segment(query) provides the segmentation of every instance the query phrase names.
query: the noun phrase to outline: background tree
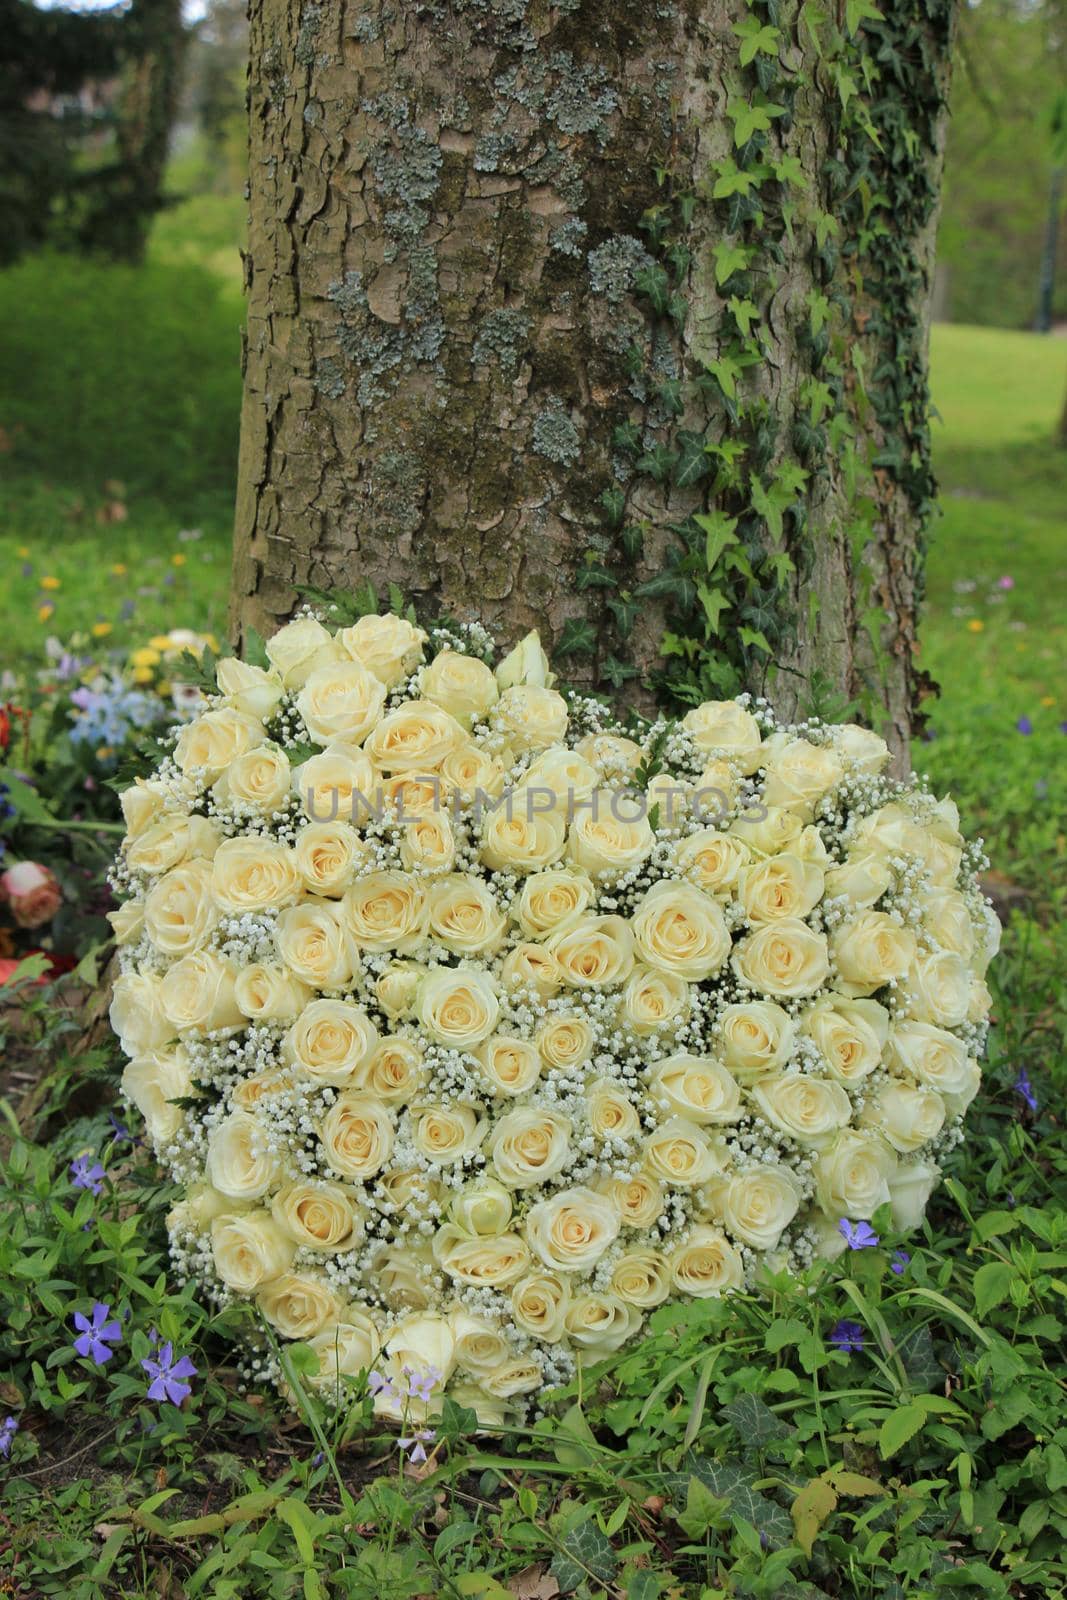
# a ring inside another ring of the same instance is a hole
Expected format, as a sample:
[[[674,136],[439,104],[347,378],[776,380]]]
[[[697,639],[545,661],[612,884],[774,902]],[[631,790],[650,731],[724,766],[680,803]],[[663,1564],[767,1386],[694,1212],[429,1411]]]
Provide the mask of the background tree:
[[[251,0],[249,316],[235,551],[235,617],[268,633],[294,608],[301,589],[396,583],[422,607],[480,616],[512,633],[536,623],[576,681],[654,686],[682,700],[763,685],[785,712],[859,700],[904,744],[916,695],[914,658],[921,536],[933,492],[926,421],[926,323],[953,0],[909,0],[880,12],[867,0],[847,0],[840,12],[781,1],[633,4],[625,0],[457,0],[395,5],[379,0]]]

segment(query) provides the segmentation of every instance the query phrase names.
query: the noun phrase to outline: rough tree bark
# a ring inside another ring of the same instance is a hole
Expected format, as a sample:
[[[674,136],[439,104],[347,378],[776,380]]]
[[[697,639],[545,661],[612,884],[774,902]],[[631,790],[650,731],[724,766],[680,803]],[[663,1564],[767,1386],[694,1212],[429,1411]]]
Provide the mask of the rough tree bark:
[[[655,467],[676,438],[706,435],[723,396],[691,383],[730,348],[729,295],[756,294],[764,362],[743,377],[752,415],[770,420],[761,466],[789,456],[800,416],[820,420],[810,392],[822,297],[841,306],[837,392],[848,426],[807,443],[806,480],[787,519],[741,521],[749,551],[793,553],[779,565],[772,663],[755,647],[746,661],[786,712],[801,704],[814,675],[849,696],[872,677],[872,639],[884,646],[878,690],[898,746],[909,734],[919,565],[916,544],[927,493],[923,418],[906,395],[902,446],[884,448],[903,332],[882,273],[860,275],[841,244],[836,214],[866,204],[859,177],[842,193],[842,83],[791,0],[606,0],[251,0],[249,301],[234,576],[234,623],[270,634],[298,603],[297,585],[328,589],[397,582],[422,610],[480,617],[510,636],[537,624],[550,644],[591,616],[594,649],[573,659],[572,679],[597,681],[610,651],[606,589],[577,589],[576,569],[592,564],[622,573],[626,599],[671,563],[682,523],[721,502],[723,481]],[[931,109],[912,150],[894,127],[880,184],[920,184],[927,201],[901,214],[912,282],[908,360],[922,365],[949,24],[930,30],[922,0],[899,0],[923,48]],[[731,235],[708,173],[762,152],[799,174],[780,181],[783,215],[762,290],[724,279],[716,251]],[[673,257],[677,286],[667,318],[645,292],[656,268],[646,214],[665,200],[664,171],[673,195],[691,195]],[[645,594],[631,608],[626,649],[644,684],[659,655],[666,601]],[[869,536],[856,540],[849,436],[874,453]],[[767,96],[746,90],[738,39],[762,25],[775,63]],[[736,133],[743,99],[773,105],[753,146]],[[872,404],[856,374],[889,384],[889,406]],[[641,442],[636,467],[618,443],[627,433]],[[624,534],[635,523],[644,534],[639,555]],[[729,405],[710,437],[730,436]],[[779,110],[778,71],[793,85]],[[884,613],[872,629],[863,608]]]

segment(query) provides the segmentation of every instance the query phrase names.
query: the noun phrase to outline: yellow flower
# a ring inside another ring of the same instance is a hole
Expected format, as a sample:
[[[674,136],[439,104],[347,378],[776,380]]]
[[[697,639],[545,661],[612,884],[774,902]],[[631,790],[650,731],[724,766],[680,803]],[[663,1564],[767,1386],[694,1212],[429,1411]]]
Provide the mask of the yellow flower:
[[[974,633],[978,633],[984,630],[985,624],[983,620],[977,618],[973,618],[967,622],[967,629]]]
[[[30,547],[25,545],[21,545],[17,547],[16,552],[18,556],[25,559],[29,557],[31,553]]]
[[[151,682],[153,674],[150,668],[146,667],[136,667],[132,674],[134,682],[142,684]]]
[[[127,565],[121,562],[112,563],[110,570],[113,576],[122,576],[126,574],[128,570]]]
[[[101,621],[92,625],[91,631],[93,636],[99,638],[105,638],[112,630],[113,625],[109,622],[105,621]]]
[[[187,560],[186,556],[181,553],[177,553],[171,557],[171,564],[176,567],[180,567],[185,565]]]
[[[50,603],[46,603],[39,606],[37,612],[38,620],[42,622],[48,621],[52,615],[55,609],[54,605]]]
[[[53,575],[46,575],[41,578],[40,582],[43,589],[48,590],[58,590],[61,586],[61,580]]]
[[[164,651],[170,648],[170,639],[169,635],[155,635],[149,641],[149,645],[155,650],[160,651]]]
[[[130,659],[133,666],[140,669],[146,669],[158,664],[160,657],[159,651],[149,646],[140,648],[132,652]]]
[[[1056,702],[1055,696],[1047,695],[1042,697],[1040,702],[1043,707],[1047,708],[1051,708],[1055,706]]]
[[[98,760],[103,761],[108,759],[115,753],[112,747],[104,745],[98,748],[95,753]]]

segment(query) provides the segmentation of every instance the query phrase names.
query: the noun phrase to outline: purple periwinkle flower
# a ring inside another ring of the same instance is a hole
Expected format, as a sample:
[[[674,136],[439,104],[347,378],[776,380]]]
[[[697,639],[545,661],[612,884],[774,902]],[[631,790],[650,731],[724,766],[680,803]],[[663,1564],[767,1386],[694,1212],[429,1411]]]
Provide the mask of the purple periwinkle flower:
[[[1016,724],[1017,731],[1024,736],[1030,736],[1033,732],[1033,724],[1029,716],[1023,715],[1018,720]]]
[[[388,1398],[393,1398],[396,1394],[395,1387],[389,1378],[374,1369],[368,1372],[367,1384],[371,1394],[375,1397],[382,1395]]]
[[[1019,1074],[1013,1085],[1014,1092],[1022,1098],[1032,1112],[1037,1112],[1039,1108],[1039,1102],[1025,1068],[1021,1068]]]
[[[425,1444],[433,1441],[436,1436],[435,1430],[431,1429],[417,1430],[411,1437],[398,1439],[399,1448],[408,1452],[408,1458],[412,1465],[427,1461],[427,1455]]]
[[[1002,575],[997,581],[997,587],[1002,590],[1009,590],[1013,589],[1015,585],[1015,581],[1013,577],[1009,575]]]
[[[849,1249],[854,1250],[877,1247],[880,1241],[879,1237],[867,1221],[863,1220],[856,1222],[843,1218],[838,1222],[838,1231],[842,1234]]]
[[[122,1337],[121,1326],[118,1320],[110,1319],[111,1309],[109,1304],[98,1302],[93,1305],[91,1319],[80,1313],[74,1313],[74,1324],[80,1335],[72,1342],[76,1353],[98,1365],[105,1365],[115,1353],[109,1346],[120,1343]]]
[[[893,1252],[890,1270],[897,1276],[903,1275],[910,1260],[910,1254],[901,1248]]]
[[[103,1179],[107,1176],[104,1168],[98,1161],[90,1165],[91,1159],[90,1155],[81,1155],[71,1162],[69,1170],[73,1187],[90,1191],[95,1195],[99,1195],[103,1189]]]
[[[168,1341],[158,1346],[154,1357],[143,1358],[139,1364],[151,1379],[147,1392],[147,1398],[158,1401],[168,1401],[177,1406],[191,1393],[191,1385],[183,1380],[196,1376],[198,1370],[188,1356],[182,1356],[175,1360],[172,1342]]]
[[[864,1348],[864,1331],[862,1325],[847,1319],[840,1319],[829,1335],[830,1341],[843,1353],[861,1352]]]
[[[8,1415],[0,1425],[0,1457],[9,1458],[14,1437],[20,1428],[15,1416]]]
[[[129,1127],[120,1120],[113,1111],[109,1111],[108,1116],[116,1142],[127,1142],[135,1146],[141,1143],[139,1138],[135,1137]]]
[[[416,1398],[424,1402],[429,1402],[434,1388],[443,1380],[444,1373],[431,1365],[422,1372],[406,1367],[402,1370],[408,1382],[408,1398]]]

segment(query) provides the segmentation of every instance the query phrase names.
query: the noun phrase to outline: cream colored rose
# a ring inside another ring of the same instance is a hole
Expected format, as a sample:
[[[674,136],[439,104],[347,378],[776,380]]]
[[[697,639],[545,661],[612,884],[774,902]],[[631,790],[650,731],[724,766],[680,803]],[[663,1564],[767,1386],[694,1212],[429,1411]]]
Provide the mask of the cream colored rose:
[[[429,902],[425,885],[416,875],[392,870],[377,870],[358,877],[346,893],[342,902],[342,916],[358,947],[363,950],[378,953],[393,950],[403,953],[410,953],[425,941],[429,918]]]
[[[489,886],[483,880],[458,872],[433,882],[429,890],[429,925],[431,936],[454,953],[469,956],[494,954],[503,942],[508,918],[500,908]]]
[[[563,982],[563,973],[552,952],[539,944],[523,942],[511,948],[502,965],[500,975],[503,986],[510,991],[532,992],[541,999],[547,1000],[558,992]]]
[[[730,823],[728,832],[744,842],[754,851],[770,855],[791,848],[795,854],[800,839],[805,830],[801,816],[782,807],[757,804]]]
[[[634,962],[634,937],[629,923],[622,917],[609,915],[584,918],[551,936],[547,946],[555,959],[564,983],[575,988],[603,988],[621,984],[632,973]]]
[[[450,1165],[460,1161],[479,1148],[487,1126],[477,1105],[447,1103],[411,1107],[411,1138],[416,1150],[427,1159],[440,1165]]]
[[[255,963],[240,969],[235,980],[235,1000],[243,1015],[255,1021],[286,1020],[298,1014],[311,998],[312,990],[284,967]]]
[[[389,1036],[382,1039],[373,1049],[365,1064],[359,1086],[388,1103],[407,1103],[422,1088],[426,1077],[423,1053],[419,1044],[413,1039]]]
[[[125,859],[131,871],[155,877],[188,860],[199,858],[211,859],[222,836],[210,820],[197,814],[167,812],[135,836],[128,836],[124,844]]]
[[[182,727],[175,746],[174,759],[182,774],[200,774],[207,783],[213,783],[234,760],[265,740],[265,732],[261,722],[230,707],[223,707],[205,713]]]
[[[434,1238],[434,1253],[443,1270],[451,1277],[463,1283],[480,1288],[502,1289],[512,1284],[528,1270],[530,1253],[525,1240],[518,1233],[504,1233],[487,1237],[471,1237],[453,1224],[446,1224]]]
[[[516,1095],[524,1093],[533,1086],[540,1074],[542,1062],[536,1045],[520,1037],[495,1034],[477,1047],[475,1053],[494,1095]]]
[[[641,1325],[642,1315],[636,1306],[626,1304],[614,1295],[601,1293],[583,1293],[574,1297],[564,1317],[564,1327],[568,1336],[581,1351],[589,1352],[586,1358],[594,1360],[619,1348],[635,1334]]]
[[[698,817],[703,818],[699,802],[695,800],[695,787],[691,782],[683,781],[665,771],[650,777],[645,788],[645,801],[650,823],[659,837],[679,835],[693,811],[694,800]]]
[[[395,961],[389,964],[375,982],[375,993],[379,1006],[393,1020],[413,1014],[423,970],[413,962]]]
[[[499,796],[504,786],[505,772],[503,766],[489,753],[471,741],[467,741],[447,753],[437,769],[443,782],[449,790],[466,801],[473,802],[479,797],[484,797],[483,802]]]
[[[533,1206],[527,1215],[525,1229],[529,1244],[546,1266],[555,1271],[585,1272],[591,1269],[617,1237],[620,1225],[619,1215],[607,1197],[584,1186],[561,1191]]]
[[[318,1372],[306,1374],[306,1380],[316,1389],[321,1390],[336,1387],[341,1377],[356,1377],[372,1368],[380,1352],[380,1337],[372,1317],[350,1305],[342,1311],[338,1322],[329,1324],[307,1342],[318,1360]]]
[[[499,1180],[510,1189],[521,1189],[535,1187],[558,1175],[571,1159],[571,1123],[566,1117],[534,1106],[516,1109],[502,1117],[494,1126],[489,1146],[489,1154]]]
[[[900,802],[892,802],[864,818],[854,827],[852,848],[866,849],[890,858],[894,856],[915,856],[925,865],[935,886],[950,886],[955,882],[962,860],[962,841],[958,832],[958,814],[954,809],[938,818],[937,814],[921,824],[917,819],[914,809]]]
[[[534,1357],[516,1357],[504,1361],[482,1379],[485,1388],[491,1396],[506,1399],[522,1394],[528,1394],[542,1386],[544,1380],[540,1361]]]
[[[488,973],[480,969],[438,968],[429,972],[420,983],[417,1002],[417,1014],[422,1025],[436,1043],[460,1050],[471,1050],[488,1038],[495,1028],[500,1008],[493,980]]]
[[[146,830],[160,815],[172,800],[168,788],[160,781],[137,778],[132,786],[123,791],[119,797],[128,839],[136,838]]]
[[[889,1199],[889,1179],[896,1165],[896,1158],[884,1141],[871,1133],[842,1130],[830,1148],[817,1156],[814,1167],[818,1205],[828,1217],[868,1219]]]
[[[556,1013],[550,1015],[538,1030],[535,1041],[539,1054],[548,1067],[568,1071],[575,1069],[591,1057],[593,1045],[592,1027],[585,1018],[576,1014]]]
[[[887,1055],[890,1061],[901,1073],[909,1074],[940,1094],[956,1109],[961,1098],[967,1105],[978,1087],[977,1063],[969,1059],[966,1044],[954,1034],[932,1024],[918,1021],[901,1021],[894,1025],[889,1034]]]
[[[177,1032],[192,1030],[201,1032],[238,1026],[245,1020],[235,997],[235,970],[231,962],[208,951],[197,951],[179,959],[162,978],[161,1003],[168,1018]]]
[[[496,668],[496,678],[499,688],[503,691],[517,684],[531,684],[543,687],[550,686],[555,680],[537,630],[530,630],[501,661]]]
[[[763,1251],[774,1250],[799,1208],[799,1195],[795,1179],[786,1167],[767,1164],[752,1166],[734,1175],[717,1188],[715,1196],[716,1207],[728,1232],[753,1248]]]
[[[315,668],[308,676],[296,700],[296,708],[302,717],[312,738],[325,745],[337,742],[360,744],[376,725],[384,707],[386,691],[379,679],[356,661],[344,660]]]
[[[381,779],[375,795],[377,809],[398,826],[404,826],[415,820],[437,817],[444,814],[441,808],[448,802],[448,790],[437,772],[388,775]]]
[[[235,657],[226,657],[218,661],[216,668],[216,683],[220,694],[226,703],[242,713],[266,722],[283,698],[284,688],[279,675],[242,661]]]
[[[664,1210],[664,1196],[661,1184],[647,1172],[640,1172],[627,1178],[607,1177],[597,1180],[596,1189],[608,1198],[618,1213],[623,1225],[644,1231],[652,1227]]]
[[[284,626],[265,642],[266,655],[286,689],[300,688],[316,668],[342,659],[341,648],[330,632],[319,621],[304,616]]]
[[[549,793],[554,796],[556,808],[562,810],[570,821],[577,808],[588,800],[600,783],[600,774],[595,766],[574,750],[558,747],[552,747],[534,759],[526,771],[524,785],[537,792],[539,802],[543,790],[546,801]]]
[[[860,1120],[863,1124],[877,1129],[895,1151],[902,1154],[911,1154],[938,1136],[944,1124],[946,1112],[944,1100],[935,1090],[899,1080],[893,1080],[883,1084],[865,1106]]]
[[[333,1252],[351,1249],[360,1243],[364,1233],[351,1195],[343,1186],[332,1183],[301,1181],[285,1186],[272,1197],[271,1212],[276,1225],[301,1248],[325,1252]]]
[[[253,1112],[260,1103],[290,1090],[292,1084],[289,1075],[281,1069],[273,1069],[238,1080],[230,1092],[230,1105],[232,1109]]]
[[[831,1141],[836,1132],[848,1124],[851,1114],[851,1102],[841,1083],[803,1073],[794,1073],[784,1077],[769,1079],[757,1084],[751,1091],[753,1100],[766,1121],[799,1143],[819,1147]]]
[[[557,861],[562,854],[566,840],[566,821],[562,813],[533,810],[534,798],[529,790],[522,788],[504,800],[499,807],[487,815],[482,826],[480,858],[491,870],[522,874],[539,871]]]
[[[223,807],[250,811],[269,817],[286,806],[292,792],[292,772],[285,752],[274,745],[263,744],[238,757],[228,766],[213,786],[214,799]]]
[[[648,890],[636,907],[631,922],[639,954],[651,967],[695,983],[707,978],[722,968],[730,949],[730,938],[722,911],[716,901],[694,886],[678,882],[661,881]]]
[[[275,940],[280,958],[300,981],[320,990],[342,988],[360,968],[359,954],[349,929],[342,923],[339,909],[331,900],[309,900],[281,912],[275,927]]]
[[[930,1196],[940,1177],[940,1169],[932,1161],[910,1161],[898,1163],[889,1180],[891,1211],[894,1227],[902,1231],[912,1231],[922,1223]]]
[[[293,901],[301,892],[301,880],[292,849],[281,841],[253,835],[239,835],[220,844],[213,861],[211,888],[216,904],[224,911],[234,915],[279,908]]]
[[[377,1031],[363,1007],[345,1001],[318,998],[308,1004],[289,1030],[283,1042],[283,1058],[297,1066],[318,1084],[348,1086],[356,1082],[378,1041]]]
[[[832,729],[833,742],[849,767],[860,772],[877,774],[884,770],[890,759],[889,747],[884,739],[872,731],[855,724],[841,724]]]
[[[734,893],[742,871],[751,859],[751,852],[740,839],[707,826],[688,835],[675,846],[675,859],[679,872],[690,879],[704,892],[717,898],[728,900]]]
[[[161,979],[153,975],[130,972],[115,979],[109,1013],[110,1026],[118,1036],[123,1052],[129,1057],[153,1051],[166,1044],[173,1038],[175,1029],[165,1011]]]
[[[385,715],[365,742],[365,750],[381,771],[392,774],[424,774],[434,772],[448,755],[467,743],[467,735],[458,721],[441,707],[428,700],[410,701]]]
[[[670,1267],[662,1252],[651,1249],[629,1251],[619,1258],[614,1268],[610,1282],[610,1290],[620,1301],[643,1309],[652,1309],[669,1297],[671,1285]]]
[[[961,957],[949,951],[940,951],[917,957],[907,977],[906,1007],[908,1016],[947,1028],[957,1027],[968,1019],[974,976],[967,964]]]
[[[209,862],[197,859],[186,863],[164,874],[147,893],[144,904],[145,929],[153,945],[164,954],[177,957],[188,953],[205,943],[219,917],[219,909],[212,894],[212,868]]]
[[[817,1003],[806,1011],[801,1021],[801,1030],[816,1043],[832,1077],[845,1086],[862,1081],[880,1064],[889,1029],[889,1014],[878,1002],[868,999],[850,999],[835,996]]]
[[[539,872],[526,877],[520,897],[512,915],[527,938],[536,939],[545,937],[578,919],[593,902],[595,891],[589,878],[583,873],[565,868],[557,868]]]
[[[346,1089],[337,1098],[324,1119],[319,1134],[329,1166],[341,1176],[361,1181],[374,1177],[389,1159],[394,1141],[394,1118],[388,1106],[378,1098],[364,1091]]]
[[[603,779],[610,782],[624,782],[634,774],[641,762],[643,754],[641,746],[633,740],[626,737],[607,734],[590,734],[582,738],[575,747],[575,753],[595,767]]]
[[[411,821],[405,828],[400,846],[401,863],[407,869],[436,874],[450,871],[454,864],[456,855],[456,840],[449,817],[446,812],[432,812]]]
[[[285,1339],[305,1341],[320,1333],[326,1326],[339,1320],[340,1304],[336,1292],[322,1279],[301,1273],[288,1272],[262,1288],[257,1295],[257,1303],[263,1315]]]
[[[844,772],[843,760],[833,746],[817,746],[802,738],[792,738],[784,734],[775,734],[764,746],[764,764],[767,770],[763,788],[763,802],[769,806],[782,806],[810,822],[817,804],[840,783]]]
[[[562,1338],[565,1316],[570,1303],[570,1287],[565,1279],[552,1272],[538,1272],[520,1280],[511,1290],[511,1305],[515,1323],[520,1330],[547,1343],[556,1343]]]
[[[749,924],[754,927],[772,923],[783,918],[805,918],[818,903],[823,893],[824,875],[818,864],[807,862],[787,851],[745,868],[740,875],[739,896]]]
[[[121,1081],[122,1091],[143,1117],[150,1140],[157,1149],[170,1144],[184,1125],[185,1111],[173,1102],[190,1097],[194,1092],[186,1055],[181,1049],[170,1051],[155,1051],[136,1055],[125,1066]]]
[[[831,949],[838,976],[838,987],[848,996],[868,996],[888,983],[901,980],[906,976],[915,957],[916,943],[914,934],[894,921],[888,914],[866,910],[831,934]]]
[[[822,868],[824,872],[831,866],[831,858],[819,829],[812,823],[803,828],[791,846],[792,853],[803,861],[812,863]]]
[[[706,1182],[722,1170],[722,1156],[703,1128],[687,1118],[672,1117],[660,1124],[647,1138],[645,1150],[645,1164],[653,1177],[672,1187],[693,1188]]]
[[[637,1109],[621,1084],[612,1078],[598,1078],[588,1085],[585,1094],[585,1106],[591,1133],[599,1140],[627,1143],[636,1139],[641,1133],[641,1123]]]
[[[692,1001],[691,991],[686,978],[639,965],[627,981],[619,1001],[619,1020],[632,1032],[640,1036],[671,1028],[688,1016]]]
[[[526,683],[512,685],[502,691],[494,713],[494,724],[504,733],[507,743],[516,754],[544,750],[563,741],[568,722],[566,702],[558,692],[546,687]]]
[[[760,730],[755,718],[734,701],[704,703],[685,714],[681,725],[702,754],[723,756],[737,763],[743,773],[750,776],[762,763],[762,743]]]
[[[842,864],[826,872],[825,891],[827,898],[844,898],[856,909],[873,907],[893,882],[893,874],[883,858],[873,853],[861,855],[848,855]]]
[[[499,689],[492,670],[479,658],[444,648],[422,672],[419,680],[421,696],[443,708],[467,729],[475,721],[481,721],[499,698]]]
[[[360,618],[352,625],[337,632],[337,642],[346,654],[370,672],[388,689],[394,688],[411,674],[422,659],[427,634],[405,618],[391,614],[379,615],[369,614]]]
[[[356,826],[365,824],[377,806],[379,794],[379,780],[368,757],[358,748],[337,744],[310,758],[292,773],[292,786],[304,812],[312,822],[320,824],[345,823]]]
[[[512,1359],[512,1349],[498,1328],[483,1318],[477,1317],[458,1307],[450,1313],[448,1319],[455,1341],[455,1359],[458,1367],[476,1377],[485,1377]]]
[[[1002,928],[1000,920],[991,902],[984,899],[976,911],[974,964],[978,973],[983,976],[992,960],[1000,950],[1002,937]]]
[[[341,821],[331,822],[322,821],[304,826],[297,836],[293,851],[293,862],[304,886],[311,894],[329,898],[342,896],[367,857],[367,847],[349,823]]]
[[[701,1298],[716,1296],[742,1287],[744,1277],[742,1260],[738,1252],[720,1229],[702,1224],[692,1227],[686,1240],[671,1253],[669,1264],[672,1284],[681,1293]]]
[[[649,1085],[651,1095],[671,1113],[698,1124],[728,1124],[738,1120],[742,1114],[740,1087],[726,1067],[711,1058],[679,1053],[660,1063],[653,1072]]]
[[[266,1132],[253,1115],[241,1111],[232,1113],[214,1128],[209,1135],[206,1162],[207,1177],[215,1189],[234,1200],[251,1201],[262,1198],[278,1179],[281,1170],[278,1156],[268,1149]]]
[[[251,1295],[286,1272],[291,1265],[295,1247],[293,1242],[278,1226],[266,1210],[256,1209],[243,1214],[219,1217],[211,1226],[212,1252],[215,1269],[223,1283],[238,1294]]]
[[[630,797],[622,801],[618,791],[597,790],[588,803],[576,811],[570,829],[567,845],[568,856],[576,866],[596,877],[604,874],[621,875],[632,871],[647,859],[656,840],[647,816]]]
[[[132,943],[139,939],[144,929],[144,903],[142,899],[130,899],[106,914],[112,929],[112,935],[117,945],[122,946]]]
[[[693,790],[690,802],[691,815],[697,820],[714,828],[722,827],[730,810],[737,801],[741,788],[741,777],[738,767],[726,758],[716,758],[706,765]]]
[[[785,1010],[774,1002],[755,1001],[732,1004],[724,1008],[719,1019],[720,1046],[725,1064],[732,1074],[742,1082],[747,1084],[784,1065],[792,1052],[797,1026]]]
[[[419,1310],[428,1308],[435,1293],[434,1264],[428,1250],[393,1247],[384,1247],[374,1254],[371,1271],[375,1287],[393,1310]]]
[[[466,1234],[477,1237],[493,1237],[506,1231],[512,1218],[513,1206],[511,1195],[503,1185],[487,1177],[462,1190],[453,1200],[450,1209],[451,1220]]]
[[[742,982],[755,989],[779,998],[796,998],[812,994],[824,984],[829,976],[830,966],[825,937],[798,919],[782,918],[759,928],[739,943],[733,958],[734,970]]]

